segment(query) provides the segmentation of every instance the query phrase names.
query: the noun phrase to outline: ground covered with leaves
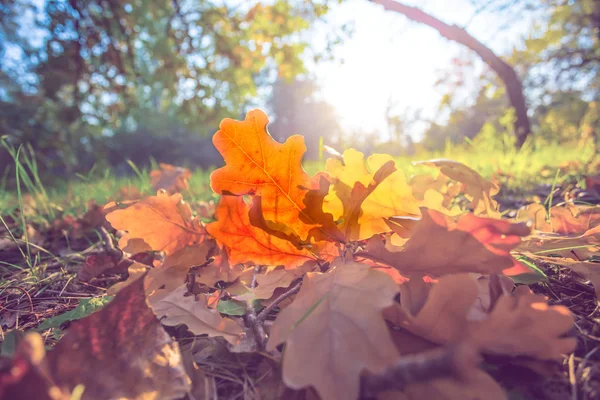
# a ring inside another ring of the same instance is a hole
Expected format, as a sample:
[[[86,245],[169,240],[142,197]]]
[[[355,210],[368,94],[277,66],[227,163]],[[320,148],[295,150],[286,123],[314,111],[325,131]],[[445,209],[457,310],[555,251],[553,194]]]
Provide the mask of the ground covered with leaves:
[[[291,136],[284,144],[273,141],[266,129],[268,119],[262,111],[252,110],[244,121],[224,120],[212,140],[226,163],[210,175],[210,186],[219,201],[185,201],[191,175],[186,169],[163,165],[149,176],[157,195],[130,193],[103,206],[91,205],[84,216],[58,218],[47,224],[27,224],[25,207],[2,218],[0,230],[2,357],[0,361],[0,396],[9,399],[182,399],[371,399],[592,399],[600,397],[600,372],[598,296],[600,292],[600,181],[594,176],[542,185],[517,196],[462,163],[442,158],[419,163],[432,172],[408,177],[389,155],[375,154],[368,157],[351,148],[338,155],[333,150],[322,171],[310,176],[301,166],[306,148],[302,136]],[[583,166],[565,164],[563,173]]]

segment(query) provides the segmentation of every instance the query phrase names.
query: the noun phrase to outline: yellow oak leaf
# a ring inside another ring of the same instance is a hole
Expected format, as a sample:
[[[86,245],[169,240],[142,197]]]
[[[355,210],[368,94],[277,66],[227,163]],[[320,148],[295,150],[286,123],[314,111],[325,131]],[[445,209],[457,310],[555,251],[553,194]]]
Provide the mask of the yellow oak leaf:
[[[347,149],[343,155],[343,161],[336,159],[328,159],[326,166],[326,170],[331,177],[332,181],[328,195],[324,198],[323,207],[324,211],[333,215],[334,219],[340,221],[339,226],[348,241],[367,239],[376,234],[391,231],[384,218],[396,216],[419,216],[418,202],[412,194],[412,190],[406,181],[404,174],[396,169],[391,156],[378,154],[370,156],[365,163],[363,154],[353,149]]]
[[[500,218],[499,206],[497,201],[491,198],[498,193],[499,189],[496,184],[487,180],[474,170],[464,164],[453,160],[443,159],[433,159],[431,160],[416,162],[414,164],[422,164],[438,168],[442,174],[455,181],[461,182],[464,186],[464,192],[466,197],[470,199],[474,214],[486,216],[493,218]]]

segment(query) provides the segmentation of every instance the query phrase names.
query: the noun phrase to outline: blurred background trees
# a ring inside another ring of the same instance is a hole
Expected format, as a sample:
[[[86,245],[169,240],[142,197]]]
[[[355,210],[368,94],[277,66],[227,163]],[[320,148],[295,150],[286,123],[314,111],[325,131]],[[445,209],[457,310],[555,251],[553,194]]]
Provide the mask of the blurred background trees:
[[[190,161],[206,165],[217,160],[206,160],[181,153],[182,145],[192,139],[198,151],[209,143],[198,139],[215,131],[221,118],[240,116],[258,94],[259,89],[279,79],[290,79],[305,70],[300,57],[307,45],[301,33],[327,12],[327,2],[307,1],[233,2],[190,0],[10,0],[0,4],[0,54],[5,61],[0,69],[0,134],[9,134],[15,143],[31,143],[37,151],[38,162],[65,171],[89,168],[92,163],[104,160],[115,162],[122,154],[147,160],[149,154],[176,162]]]
[[[387,12],[366,0],[271,0],[267,1],[211,0],[7,0],[0,2],[0,135],[7,135],[11,144],[30,143],[45,171],[60,177],[95,166],[120,168],[127,158],[142,166],[152,157],[162,162],[205,167],[221,163],[209,139],[223,117],[241,118],[250,107],[265,107],[273,119],[269,129],[279,141],[296,132],[306,136],[309,159],[319,159],[321,142],[342,150],[347,147],[405,155],[443,149],[448,143],[459,144],[469,140],[494,146],[506,144],[506,138],[514,135],[514,115],[502,80],[469,49],[458,50],[449,63],[437,65],[437,98],[428,99],[427,110],[422,103],[410,103],[414,92],[392,93],[393,75],[385,98],[392,94],[386,106],[370,116],[374,123],[357,126],[344,123],[348,117],[326,94],[327,83],[318,72],[344,63],[348,52],[339,51],[341,39],[352,40],[346,29],[348,20],[359,19],[367,8],[378,11],[375,23],[389,15],[391,28],[405,23],[407,40],[419,42],[426,33],[400,14]],[[594,0],[450,0],[473,7],[472,21],[490,14],[508,30],[523,19],[534,21],[525,33],[497,55],[514,69],[521,81],[532,127],[531,146],[547,142],[572,143],[586,146],[598,144],[600,95],[600,2]],[[361,72],[341,88],[342,96],[366,107],[375,101],[357,90],[357,83],[385,83],[388,77],[372,76],[370,60],[359,56]],[[437,48],[420,47],[421,53],[406,53],[403,62],[421,67],[425,53],[434,53],[449,42],[439,36]],[[0,149],[0,172],[13,161]],[[374,49],[390,38],[382,38],[366,45]],[[432,5],[431,14],[451,24],[446,14],[437,15]],[[397,65],[397,74],[408,74],[406,65]],[[431,0],[442,9],[448,0]],[[405,52],[407,42],[392,51]],[[417,0],[405,3],[425,8]],[[390,29],[389,37],[403,34]]]
[[[545,141],[571,142],[584,138],[583,142],[591,146],[593,138],[600,134],[599,127],[588,124],[587,133],[583,133],[585,122],[595,113],[600,94],[600,2],[593,0],[545,0],[541,1],[489,0],[470,0],[481,10],[490,10],[506,20],[506,27],[527,15],[533,15],[538,19],[522,43],[514,48],[511,54],[505,55],[506,60],[515,67],[523,81],[535,138]],[[488,122],[487,135],[493,127],[498,132],[507,131],[501,122],[508,106],[504,89],[496,76],[488,69],[484,69],[478,78],[478,91],[474,101],[452,106],[451,101],[456,86],[447,83],[472,71],[472,63],[453,63],[439,83],[447,92],[443,106],[449,107],[449,116],[446,124],[432,123],[425,132],[423,144],[430,149],[442,148],[446,139],[458,144],[466,138],[474,138]]]

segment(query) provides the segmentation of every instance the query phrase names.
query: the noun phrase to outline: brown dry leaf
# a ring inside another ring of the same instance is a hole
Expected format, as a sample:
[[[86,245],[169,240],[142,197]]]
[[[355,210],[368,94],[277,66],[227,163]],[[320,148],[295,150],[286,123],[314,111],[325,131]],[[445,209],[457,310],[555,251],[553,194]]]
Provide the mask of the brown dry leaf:
[[[257,276],[256,280],[259,285],[253,290],[255,299],[268,299],[272,297],[275,289],[289,287],[292,282],[298,277],[294,272],[283,269],[277,269]]]
[[[185,283],[190,268],[195,265],[200,265],[206,262],[208,254],[211,248],[211,242],[206,241],[202,244],[188,247],[170,256],[167,256],[163,264],[150,270],[146,279],[145,286],[147,297],[152,297],[154,302],[170,293]]]
[[[195,281],[210,287],[215,287],[215,284],[220,281],[225,282],[234,282],[246,270],[242,264],[237,264],[231,265],[228,260],[226,251],[215,256],[213,262],[212,262],[206,266],[200,268],[196,273]]]
[[[17,395],[7,397],[17,399],[22,394],[36,389],[36,384],[54,384],[70,393],[80,383],[85,388],[81,399],[177,399],[185,396],[189,389],[189,379],[185,372],[177,343],[173,342],[146,304],[142,280],[139,280],[118,294],[113,301],[99,311],[73,323],[65,335],[48,355],[44,358],[44,347],[42,338],[38,334],[37,349],[32,349],[38,360],[36,370],[44,379],[29,383],[27,379],[15,383],[12,388]],[[27,396],[25,398],[44,398],[37,395]]]
[[[384,311],[384,317],[395,325],[436,343],[444,344],[458,339],[466,327],[467,315],[477,299],[478,291],[475,281],[469,274],[456,274],[442,277],[437,283],[426,283],[421,279],[412,279],[408,282],[400,286],[401,304],[395,303]]]
[[[124,262],[113,255],[105,254],[95,254],[87,256],[82,266],[78,272],[78,278],[80,281],[87,282],[94,278],[106,273],[118,273],[125,272],[129,264],[127,261]]]
[[[436,379],[430,381],[408,385],[403,392],[385,392],[378,396],[378,400],[422,400],[426,399],[445,400],[506,400],[507,398],[505,391],[490,375],[480,370],[474,370],[472,374],[467,381],[460,381],[452,378]]]
[[[376,234],[391,231],[384,219],[395,216],[418,216],[419,212],[417,203],[402,171],[397,170],[391,156],[380,154],[371,155],[365,164],[364,155],[356,150],[349,149],[344,152],[343,162],[337,159],[327,159],[326,170],[332,179],[329,194],[325,197],[322,210],[333,215],[334,220],[340,221],[339,225],[347,240],[353,241],[367,239]]]
[[[563,265],[574,271],[578,274],[591,282],[594,287],[597,301],[600,301],[600,264],[591,262],[570,262],[570,259],[569,262]]]
[[[513,296],[501,296],[497,301],[495,306],[487,320],[471,324],[469,328],[469,338],[481,348],[484,352],[492,354],[504,354],[514,356],[528,356],[543,360],[560,359],[562,355],[572,352],[576,346],[576,339],[565,335],[573,328],[574,318],[565,306],[548,306],[545,296],[535,295],[525,286],[520,286]]]
[[[585,260],[600,252],[600,226],[596,226],[579,236],[566,236],[548,233],[539,233],[533,234],[525,238],[523,242],[515,250],[522,252],[528,252],[535,255],[546,254],[555,254],[569,258],[573,257],[579,260]]]
[[[128,203],[121,207],[118,203],[111,203],[105,206],[107,213],[106,218],[115,229],[129,232],[119,240],[119,247],[123,250],[133,254],[148,250],[145,246],[133,245],[135,239],[141,239],[152,251],[164,251],[167,256],[175,253],[189,246],[202,243],[206,237],[206,231],[204,227],[198,220],[193,218],[191,209],[182,199],[180,194],[169,195],[159,191],[157,196],[151,196],[141,200]]]
[[[478,291],[478,295],[475,303],[468,313],[466,318],[470,321],[477,321],[487,319],[496,302],[501,295],[510,295],[515,286],[513,279],[507,276],[501,275],[486,275],[471,273],[470,276],[476,283]]]
[[[113,296],[132,284],[142,277],[146,274],[150,267],[144,264],[137,262],[133,262],[128,268],[128,278],[124,281],[118,282],[109,288],[108,287],[107,294]]]
[[[316,185],[302,168],[302,158],[306,148],[303,137],[299,135],[290,136],[284,144],[276,142],[267,131],[268,118],[263,111],[257,109],[248,112],[244,121],[225,119],[220,123],[220,129],[213,137],[213,143],[225,160],[226,165],[214,171],[211,175],[211,187],[214,192],[224,195],[256,195],[262,197],[262,213],[265,220],[290,227],[299,238],[306,239],[310,229],[318,224],[318,221],[307,221],[307,216],[302,214],[305,207],[303,202],[306,192]]]
[[[514,356],[528,356],[543,360],[560,358],[561,354],[569,353],[575,348],[576,340],[564,336],[573,326],[573,317],[565,306],[549,306],[543,296],[535,295],[525,286],[519,287],[512,295],[498,294],[491,311],[485,319],[480,315],[473,316],[472,311],[483,298],[474,278],[466,273],[442,277],[437,283],[429,285],[430,290],[427,294],[428,287],[410,282],[406,284],[410,290],[401,288],[401,302],[406,297],[409,301],[405,304],[395,304],[384,311],[385,318],[396,325],[415,334],[437,343],[444,344],[461,340],[469,341],[486,353]],[[408,292],[412,296],[404,296]],[[421,299],[426,295],[426,301]]]
[[[240,340],[243,333],[242,327],[231,319],[221,317],[218,311],[207,307],[207,295],[192,295],[186,296],[187,290],[186,285],[183,285],[154,303],[152,297],[150,300],[152,308],[154,312],[164,325],[173,326],[181,324],[185,324],[191,332],[197,335],[207,334],[210,336],[222,336],[229,342],[234,345]]]
[[[572,204],[568,204],[563,206],[555,206],[550,209],[550,219],[547,218],[547,209],[541,204],[536,203],[524,207],[519,210],[516,219],[520,221],[531,221],[532,229],[544,232],[552,232],[563,235],[577,235],[582,234],[600,224],[600,206],[577,206]]]
[[[477,272],[485,274],[504,272],[507,276],[530,272],[527,268],[519,263],[511,256],[510,251],[521,243],[521,237],[528,234],[529,230],[525,224],[515,224],[507,221],[477,217],[472,214],[465,214],[456,221],[443,213],[433,210],[422,209],[422,218],[404,247],[400,248],[385,243],[378,237],[374,237],[367,243],[367,252],[359,254],[395,267],[403,274],[416,273],[439,277],[448,274],[464,272]]]
[[[315,255],[305,248],[299,248],[289,241],[272,235],[252,225],[249,218],[249,208],[241,196],[222,196],[219,202],[216,213],[217,221],[207,225],[207,229],[211,236],[227,249],[229,260],[231,264],[250,263],[257,265],[282,265],[289,269],[293,269],[303,264],[307,261],[318,259]]]
[[[172,194],[186,190],[189,188],[189,180],[192,176],[191,172],[187,169],[182,167],[179,167],[164,163],[159,164],[160,169],[154,170],[150,172],[151,182],[152,186],[155,191],[162,189]]]
[[[316,264],[313,262],[308,262],[298,269],[296,270],[287,270],[282,268],[270,269],[265,272],[256,276],[257,287],[253,290],[255,299],[268,299],[272,297],[274,292],[277,288],[287,288],[294,280],[303,276],[304,274],[313,270]]]
[[[465,196],[471,200],[473,210],[476,215],[484,215],[493,218],[500,218],[499,205],[492,197],[498,193],[499,189],[497,185],[485,179],[478,173],[469,167],[459,162],[445,159],[435,159],[417,162],[413,164],[422,164],[438,168],[442,174],[450,178],[463,184]]]
[[[324,400],[357,398],[359,391],[359,376],[364,369],[375,373],[393,362],[399,357],[380,311],[391,305],[398,288],[390,277],[363,264],[350,263],[338,265],[326,273],[309,273],[305,275],[302,288],[293,302],[281,312],[272,327],[267,349],[271,351],[281,343],[286,342],[283,364],[283,380],[287,386],[297,389],[312,385]]]

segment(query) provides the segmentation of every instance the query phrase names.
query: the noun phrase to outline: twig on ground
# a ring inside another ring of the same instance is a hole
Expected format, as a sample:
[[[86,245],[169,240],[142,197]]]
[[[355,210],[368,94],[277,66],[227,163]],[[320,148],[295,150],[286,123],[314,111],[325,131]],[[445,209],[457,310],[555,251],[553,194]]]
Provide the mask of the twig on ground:
[[[361,398],[375,398],[378,393],[391,390],[404,390],[406,385],[443,377],[454,377],[465,380],[481,360],[481,356],[477,348],[465,342],[455,344],[418,354],[401,357],[395,364],[376,374],[366,374],[361,377]]]
[[[273,301],[264,309],[260,313],[257,318],[260,323],[262,323],[266,320],[268,316],[282,301],[295,294],[298,293],[302,285],[302,280],[301,280],[289,290],[282,294]]]
[[[100,227],[99,232],[103,240],[105,249],[108,254],[120,260],[124,256],[121,250],[116,248],[112,238],[108,231],[104,227]]]
[[[30,313],[34,315],[34,316],[37,322],[38,318],[35,312],[33,303],[32,298],[28,291],[25,289],[19,286],[10,285],[3,288],[3,290],[14,289],[21,291],[27,298],[29,302],[30,309]]]
[[[267,338],[262,321],[258,319],[254,305],[252,300],[248,300],[246,306],[247,312],[244,318],[245,325],[252,330],[253,335],[254,334],[256,343],[259,351],[264,350],[266,346]],[[254,289],[256,285],[256,276],[260,269],[259,265],[254,268],[254,273],[251,285],[251,288]]]

